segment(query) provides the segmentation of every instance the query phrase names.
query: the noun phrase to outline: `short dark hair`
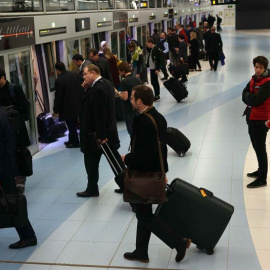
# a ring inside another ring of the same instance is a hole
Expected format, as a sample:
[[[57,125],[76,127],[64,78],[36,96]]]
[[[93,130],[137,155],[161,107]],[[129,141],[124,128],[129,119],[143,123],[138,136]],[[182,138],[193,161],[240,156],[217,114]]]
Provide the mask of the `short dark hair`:
[[[66,69],[65,64],[62,62],[57,62],[55,65],[55,69],[59,70],[60,71],[65,71]]]
[[[98,52],[95,48],[91,48],[89,51],[88,56],[91,52],[93,55],[94,56],[95,56],[99,53]]]
[[[143,85],[138,85],[132,88],[132,93],[134,90],[134,95],[135,101],[139,99],[141,99],[143,104],[149,106],[153,105],[154,100],[154,96],[153,91],[150,87]]]
[[[265,70],[268,66],[268,62],[269,63],[267,58],[264,56],[258,56],[253,59],[253,64],[255,68],[256,63],[258,63],[264,66]]]
[[[154,44],[154,40],[152,38],[148,38],[147,41],[147,43],[151,43]]]
[[[6,81],[6,74],[4,69],[0,68],[0,78],[4,77]]]
[[[73,54],[72,60],[79,61],[84,61],[84,59],[82,55],[80,54],[75,54],[74,56]]]
[[[155,33],[158,33],[158,29],[154,28],[156,29],[153,29],[154,34]]]
[[[183,40],[185,39],[185,36],[181,34],[180,36],[179,34],[179,38]]]
[[[128,63],[123,61],[124,62],[121,62],[118,66],[118,70],[123,72],[127,73],[131,72],[131,68],[129,64]]]

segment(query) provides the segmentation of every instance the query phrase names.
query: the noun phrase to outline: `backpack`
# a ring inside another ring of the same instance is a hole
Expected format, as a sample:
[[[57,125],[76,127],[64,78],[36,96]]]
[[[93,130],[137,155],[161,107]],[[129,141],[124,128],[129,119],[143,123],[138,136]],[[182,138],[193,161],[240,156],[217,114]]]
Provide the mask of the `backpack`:
[[[14,105],[9,105],[11,106],[1,106],[1,108],[6,114],[9,121],[9,122],[13,128],[17,136],[18,134],[19,136],[21,125],[21,114],[16,110]]]
[[[31,104],[29,99],[27,99],[27,113],[26,111],[23,115],[22,113],[22,116],[24,120],[25,121],[26,121],[30,120],[31,114]],[[15,89],[15,84],[9,83],[9,91],[10,95],[12,98],[16,98],[15,92],[14,87]]]

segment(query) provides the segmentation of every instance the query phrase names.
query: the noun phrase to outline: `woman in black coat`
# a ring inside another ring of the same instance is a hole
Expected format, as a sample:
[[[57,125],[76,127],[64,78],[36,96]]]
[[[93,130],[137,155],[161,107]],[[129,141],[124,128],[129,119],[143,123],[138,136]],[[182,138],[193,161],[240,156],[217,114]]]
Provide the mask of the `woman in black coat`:
[[[189,46],[190,52],[190,68],[192,71],[196,70],[196,66],[198,66],[198,71],[201,71],[201,66],[199,60],[199,43],[198,41],[196,32],[191,32],[190,35],[190,48]]]

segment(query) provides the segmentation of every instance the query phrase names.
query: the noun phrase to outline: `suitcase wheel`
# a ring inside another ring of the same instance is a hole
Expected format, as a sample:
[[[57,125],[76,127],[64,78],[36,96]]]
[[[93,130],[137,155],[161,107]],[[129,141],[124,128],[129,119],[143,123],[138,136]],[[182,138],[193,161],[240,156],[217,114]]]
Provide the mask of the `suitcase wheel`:
[[[207,254],[209,255],[213,255],[214,254],[214,250],[213,249],[209,249],[208,251],[207,249]]]
[[[179,151],[178,153],[179,157],[184,157],[185,156],[185,152],[183,151]]]

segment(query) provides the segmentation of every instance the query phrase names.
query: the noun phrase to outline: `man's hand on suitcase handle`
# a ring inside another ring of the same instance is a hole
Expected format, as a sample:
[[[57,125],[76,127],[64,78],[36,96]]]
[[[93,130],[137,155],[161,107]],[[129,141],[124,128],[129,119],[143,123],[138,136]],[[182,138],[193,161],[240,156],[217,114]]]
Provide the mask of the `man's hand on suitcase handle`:
[[[108,139],[106,138],[102,140],[100,139],[97,140],[98,144],[101,144],[109,142],[108,141]]]

